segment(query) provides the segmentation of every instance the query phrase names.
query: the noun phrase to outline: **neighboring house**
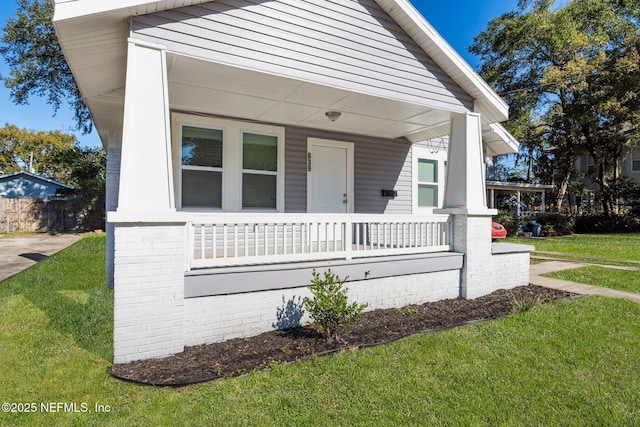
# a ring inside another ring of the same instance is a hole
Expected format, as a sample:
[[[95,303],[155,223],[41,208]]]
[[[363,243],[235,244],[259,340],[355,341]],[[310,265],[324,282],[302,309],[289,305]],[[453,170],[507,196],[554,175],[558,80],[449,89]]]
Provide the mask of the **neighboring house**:
[[[592,205],[595,200],[594,192],[597,190],[595,185],[589,176],[594,173],[595,163],[593,157],[589,154],[583,154],[578,156],[575,162],[575,169],[587,176],[583,181],[585,187],[587,191],[582,194],[570,194],[571,205],[578,209],[584,204]],[[627,148],[622,156],[622,162],[620,165],[620,176],[631,178],[636,182],[640,184],[640,142]]]
[[[3,175],[0,175],[0,196],[9,199],[15,199],[30,198],[42,200],[47,200],[58,195],[63,190],[71,190],[73,187],[57,181],[32,173],[24,171],[20,171]]]
[[[193,345],[260,333],[278,324],[277,309],[306,295],[312,270],[329,268],[348,279],[351,296],[375,309],[461,296],[469,298],[528,283],[530,247],[492,247],[490,223],[494,211],[487,208],[484,180],[484,156],[513,152],[518,146],[504,137],[499,123],[507,119],[508,107],[406,0],[285,0],[233,0],[229,1],[175,0],[56,0],[54,23],[59,41],[108,153],[107,178],[107,272],[114,289],[114,351],[116,363],[169,355]],[[448,151],[437,149],[447,139]]]

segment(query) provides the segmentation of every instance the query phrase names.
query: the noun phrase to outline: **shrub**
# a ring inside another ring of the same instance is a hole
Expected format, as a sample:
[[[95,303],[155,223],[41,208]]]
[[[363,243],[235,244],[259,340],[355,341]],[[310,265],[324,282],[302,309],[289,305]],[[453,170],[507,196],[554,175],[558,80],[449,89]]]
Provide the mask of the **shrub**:
[[[332,273],[330,269],[324,272],[324,278],[321,278],[319,273],[314,269],[312,274],[313,276],[309,289],[314,297],[304,297],[303,302],[304,306],[313,322],[323,334],[329,342],[340,339],[337,335],[337,329],[338,325],[353,323],[360,317],[368,304],[348,303],[347,295],[348,289],[344,284],[348,276],[343,279]]]
[[[512,236],[516,235],[518,231],[520,226],[520,222],[516,214],[508,211],[504,211],[500,210],[498,215],[493,217],[493,221],[501,224],[508,231],[508,235]]]
[[[537,222],[543,225],[542,231],[550,235],[568,235],[573,233],[575,225],[575,220],[572,216],[559,213],[549,212],[542,212],[537,214],[535,218]]]
[[[577,233],[601,233],[640,232],[640,217],[631,215],[629,216],[620,215],[616,216],[608,216],[601,214],[594,215],[584,215],[577,218],[575,229]]]

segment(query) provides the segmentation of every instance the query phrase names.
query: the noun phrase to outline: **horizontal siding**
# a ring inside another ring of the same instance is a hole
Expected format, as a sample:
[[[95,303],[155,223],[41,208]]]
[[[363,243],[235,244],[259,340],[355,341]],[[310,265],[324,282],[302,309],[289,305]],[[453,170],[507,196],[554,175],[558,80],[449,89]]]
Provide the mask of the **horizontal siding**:
[[[355,213],[372,213],[407,214],[411,213],[411,193],[412,185],[410,145],[399,141],[330,132],[311,129],[288,127],[286,131],[285,165],[285,208],[287,213],[306,212],[306,162],[307,138],[314,138],[343,141],[354,143],[354,169]],[[398,196],[392,199],[381,197],[381,189],[392,189],[398,191]]]
[[[183,8],[135,17],[133,27],[135,37],[163,44],[171,51],[193,55],[214,61],[377,95],[451,109],[472,108],[472,99],[450,79],[401,29],[373,0],[360,1],[296,0],[267,1],[253,0],[222,0]]]

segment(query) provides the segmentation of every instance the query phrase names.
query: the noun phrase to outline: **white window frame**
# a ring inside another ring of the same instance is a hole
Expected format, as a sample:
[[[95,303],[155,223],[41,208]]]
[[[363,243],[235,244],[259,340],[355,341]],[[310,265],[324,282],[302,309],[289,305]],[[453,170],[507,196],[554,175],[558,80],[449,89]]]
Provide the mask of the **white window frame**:
[[[242,196],[244,181],[244,173],[271,176],[276,176],[276,212],[284,211],[278,209],[278,205],[280,197],[284,190],[284,188],[280,189],[280,181],[284,184],[284,180],[281,178],[284,161],[284,152],[280,154],[283,139],[278,133],[265,132],[258,130],[241,129],[240,134],[240,142],[241,146],[240,150],[241,154],[240,167],[240,176],[241,184],[240,189],[241,205],[241,209],[245,211],[259,212],[264,211],[274,211],[269,209],[259,208],[248,208],[242,207],[243,203]],[[278,149],[276,171],[248,169],[244,168],[243,148],[244,142],[244,135],[246,133],[258,135],[277,137],[277,151]]]
[[[427,147],[418,145],[414,145],[412,149],[412,211],[416,214],[432,214],[434,209],[442,208],[444,201],[444,188],[446,173],[447,152],[443,150],[435,151]],[[435,186],[437,187],[437,206],[431,207],[423,207],[418,205],[418,194],[419,184],[421,184],[418,179],[418,164],[420,159],[428,160],[437,162],[437,183],[421,183]]]
[[[227,132],[224,128],[210,125],[181,122],[178,128],[178,135],[176,139],[176,153],[175,157],[177,160],[177,187],[178,191],[177,206],[181,209],[192,211],[220,211],[224,210],[225,202],[225,169],[225,144]],[[222,167],[193,166],[182,164],[182,147],[183,127],[194,127],[202,129],[214,130],[218,130],[222,131]],[[194,207],[182,208],[182,188],[183,170],[191,170],[217,172],[221,172],[221,208],[213,207],[208,208],[204,207]]]
[[[182,210],[216,212],[240,212],[244,211],[257,212],[285,212],[285,131],[283,127],[244,122],[236,120],[199,116],[181,113],[173,113],[172,120],[173,153],[174,161],[174,183],[177,190],[177,209]],[[182,126],[198,127],[223,131],[222,194],[222,208],[182,208],[182,202],[181,150],[182,142]],[[277,166],[276,209],[270,209],[242,208],[242,185],[243,163],[242,155],[243,133],[251,133],[268,135],[277,137],[278,142],[277,153],[278,151]]]

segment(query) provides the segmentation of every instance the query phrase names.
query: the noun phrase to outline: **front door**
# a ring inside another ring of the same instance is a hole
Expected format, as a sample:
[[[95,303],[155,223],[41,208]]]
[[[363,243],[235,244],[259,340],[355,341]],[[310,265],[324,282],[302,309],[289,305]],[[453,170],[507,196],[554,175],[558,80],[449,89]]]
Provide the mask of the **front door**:
[[[342,213],[353,212],[353,144],[345,142],[314,139],[310,138],[308,142],[307,159],[307,213]]]

